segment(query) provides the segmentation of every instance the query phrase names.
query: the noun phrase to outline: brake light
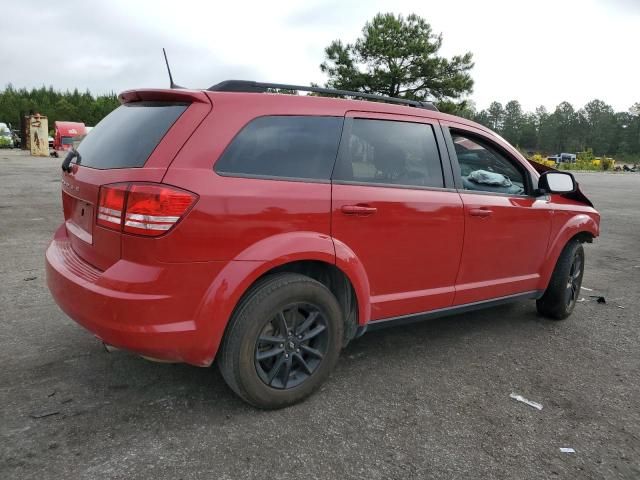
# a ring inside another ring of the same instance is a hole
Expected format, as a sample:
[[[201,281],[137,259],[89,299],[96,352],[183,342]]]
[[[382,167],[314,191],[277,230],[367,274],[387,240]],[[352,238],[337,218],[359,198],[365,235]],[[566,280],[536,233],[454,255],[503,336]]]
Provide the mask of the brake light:
[[[100,192],[97,223],[104,227],[129,233],[147,236],[159,236],[171,229],[189,209],[198,197],[194,193],[173,187],[160,184],[142,183],[128,183],[102,186]]]
[[[125,215],[124,232],[134,233],[151,236],[161,235],[170,229],[186,212],[195,200],[195,196],[189,192],[166,186],[145,184],[132,184],[129,190]]]
[[[129,184],[113,184],[106,186],[101,186],[99,194],[99,199],[97,217],[97,224],[110,229],[121,230],[122,214],[124,208],[125,194]]]

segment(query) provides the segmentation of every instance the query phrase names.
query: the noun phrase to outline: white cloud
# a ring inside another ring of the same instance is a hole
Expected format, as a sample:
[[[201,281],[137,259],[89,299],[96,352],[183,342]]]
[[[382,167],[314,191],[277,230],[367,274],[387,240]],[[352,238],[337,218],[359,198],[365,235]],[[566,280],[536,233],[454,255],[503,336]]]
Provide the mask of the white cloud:
[[[3,40],[0,44],[0,85],[28,86],[52,85],[56,88],[87,88],[97,93],[140,87],[163,87],[168,84],[160,48],[167,47],[176,83],[203,88],[225,79],[237,78],[307,84],[326,80],[319,69],[325,47],[332,39],[355,40],[365,22],[377,12],[417,13],[425,17],[444,37],[443,54],[450,55],[473,51],[476,64],[472,74],[476,82],[473,98],[481,109],[493,100],[519,99],[529,111],[542,103],[550,109],[565,99],[577,106],[597,97],[624,111],[640,97],[637,86],[640,69],[635,50],[640,43],[640,3],[636,0],[539,0],[531,2],[459,0],[455,3],[426,0],[358,1],[325,0],[265,2],[136,1],[117,0],[99,5],[78,0],[61,3],[24,0],[3,5],[3,17],[17,20],[3,24]]]

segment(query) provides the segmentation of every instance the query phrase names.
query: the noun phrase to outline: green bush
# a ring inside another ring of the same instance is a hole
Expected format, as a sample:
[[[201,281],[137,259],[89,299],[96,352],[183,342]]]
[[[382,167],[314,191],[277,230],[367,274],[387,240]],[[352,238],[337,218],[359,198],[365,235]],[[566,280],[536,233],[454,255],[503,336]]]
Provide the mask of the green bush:
[[[563,163],[559,164],[559,170],[568,170],[589,171],[598,171],[601,169],[599,165],[594,163],[592,160],[578,160],[574,163]]]
[[[9,138],[5,137],[0,137],[0,148],[6,148],[10,147],[12,142],[11,141]]]

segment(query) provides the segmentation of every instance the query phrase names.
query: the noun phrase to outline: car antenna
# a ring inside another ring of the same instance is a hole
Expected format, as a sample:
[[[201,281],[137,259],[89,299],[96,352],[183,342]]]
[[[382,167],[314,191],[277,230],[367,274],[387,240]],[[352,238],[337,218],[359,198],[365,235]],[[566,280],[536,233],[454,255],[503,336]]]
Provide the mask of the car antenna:
[[[163,47],[163,53],[168,73],[170,82],[170,88],[173,89],[179,89],[184,88],[174,83],[167,56],[165,49]]]

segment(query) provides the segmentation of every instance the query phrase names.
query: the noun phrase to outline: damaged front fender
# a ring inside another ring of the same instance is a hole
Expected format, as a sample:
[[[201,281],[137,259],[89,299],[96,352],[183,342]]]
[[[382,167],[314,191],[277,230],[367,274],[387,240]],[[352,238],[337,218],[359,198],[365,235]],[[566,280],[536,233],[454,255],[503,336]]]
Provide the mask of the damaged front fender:
[[[591,207],[595,208],[593,204],[584,194],[580,189],[579,183],[576,180],[576,189],[574,192],[563,194],[560,196],[567,198],[577,201]],[[536,171],[540,174],[547,171],[560,171],[556,169],[536,162],[529,160],[528,161]]]

